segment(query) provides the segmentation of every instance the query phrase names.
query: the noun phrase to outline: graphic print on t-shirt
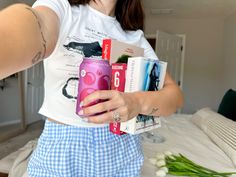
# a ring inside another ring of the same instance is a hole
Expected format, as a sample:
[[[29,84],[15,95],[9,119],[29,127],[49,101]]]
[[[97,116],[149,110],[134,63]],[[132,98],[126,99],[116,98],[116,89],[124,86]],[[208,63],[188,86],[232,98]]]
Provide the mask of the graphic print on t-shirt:
[[[80,55],[83,57],[101,57],[102,53],[102,49],[99,43],[100,42],[84,43],[80,43],[78,42],[72,41],[63,46],[67,49],[67,50]],[[68,78],[65,84],[62,89],[62,93],[66,98],[76,100],[77,98],[77,91],[79,79],[77,73],[75,78],[75,76],[71,77]],[[69,54],[68,57],[70,56]],[[78,70],[77,72],[79,72]]]
[[[97,56],[101,56],[102,54],[102,49],[98,42],[88,43],[69,42],[67,45],[64,45],[65,48],[70,51],[73,51],[82,55],[85,57]]]

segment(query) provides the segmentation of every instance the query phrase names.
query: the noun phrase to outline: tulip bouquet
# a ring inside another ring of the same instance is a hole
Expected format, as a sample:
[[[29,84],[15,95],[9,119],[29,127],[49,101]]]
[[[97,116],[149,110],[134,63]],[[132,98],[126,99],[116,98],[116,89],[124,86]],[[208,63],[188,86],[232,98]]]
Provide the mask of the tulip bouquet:
[[[170,174],[174,176],[179,176],[198,177],[228,177],[233,174],[236,174],[236,172],[217,172],[199,165],[190,160],[181,154],[175,155],[169,151],[167,151],[163,153],[158,153],[155,158],[150,158],[149,161],[154,165],[158,167],[158,169],[156,172],[156,176],[159,177],[164,177],[168,174]]]

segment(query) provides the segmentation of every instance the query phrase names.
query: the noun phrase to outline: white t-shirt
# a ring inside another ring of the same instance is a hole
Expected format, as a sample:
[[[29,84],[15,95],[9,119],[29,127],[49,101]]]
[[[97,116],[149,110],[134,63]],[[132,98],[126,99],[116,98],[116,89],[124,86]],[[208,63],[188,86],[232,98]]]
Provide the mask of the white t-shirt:
[[[76,110],[76,103],[78,80],[78,75],[79,67],[82,61],[82,56],[86,56],[95,55],[93,56],[101,55],[102,40],[105,38],[110,38],[136,45],[144,48],[145,56],[151,58],[157,58],[153,50],[145,38],[143,33],[141,30],[133,31],[123,31],[118,21],[113,17],[108,16],[94,9],[88,5],[70,6],[68,0],[37,0],[32,7],[41,6],[46,6],[52,9],[58,16],[60,20],[60,33],[56,47],[51,55],[44,60],[44,70],[45,74],[44,87],[45,94],[43,104],[39,111],[40,114],[66,124],[82,127],[96,127],[105,125],[96,124],[84,122],[75,112]],[[83,50],[84,46],[88,46],[94,49],[92,54],[90,50]]]

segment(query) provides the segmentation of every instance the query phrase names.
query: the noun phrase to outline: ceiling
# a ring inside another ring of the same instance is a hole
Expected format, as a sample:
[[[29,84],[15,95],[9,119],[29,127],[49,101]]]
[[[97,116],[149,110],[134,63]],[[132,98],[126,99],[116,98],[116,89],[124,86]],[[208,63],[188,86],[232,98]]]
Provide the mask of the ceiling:
[[[217,17],[224,17],[230,14],[235,11],[236,11],[236,0],[142,0],[143,2],[144,7],[146,15],[146,17],[158,17],[191,18],[205,18],[210,17],[208,18]],[[0,8],[2,8],[13,3],[20,2],[24,2],[28,4],[32,4],[35,0],[0,0]],[[153,9],[173,9],[173,13],[169,14],[152,14],[151,11]]]
[[[208,18],[221,17],[225,17],[228,15],[232,14],[232,12],[236,11],[236,0],[142,0],[146,14],[147,17],[156,17],[163,16],[167,17],[186,18]],[[151,14],[151,9],[173,9],[173,13],[171,14],[159,14],[155,15]]]

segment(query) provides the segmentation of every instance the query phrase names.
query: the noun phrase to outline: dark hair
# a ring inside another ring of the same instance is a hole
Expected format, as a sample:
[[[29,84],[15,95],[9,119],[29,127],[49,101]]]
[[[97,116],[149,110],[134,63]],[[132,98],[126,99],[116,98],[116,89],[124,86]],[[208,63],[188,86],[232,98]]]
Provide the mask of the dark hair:
[[[136,30],[140,29],[143,30],[144,24],[144,14],[141,2],[140,0],[117,0],[117,2],[115,10],[115,14],[116,18],[120,24],[124,31],[125,30]],[[68,0],[71,5],[86,4],[87,4],[91,1],[89,0]]]

